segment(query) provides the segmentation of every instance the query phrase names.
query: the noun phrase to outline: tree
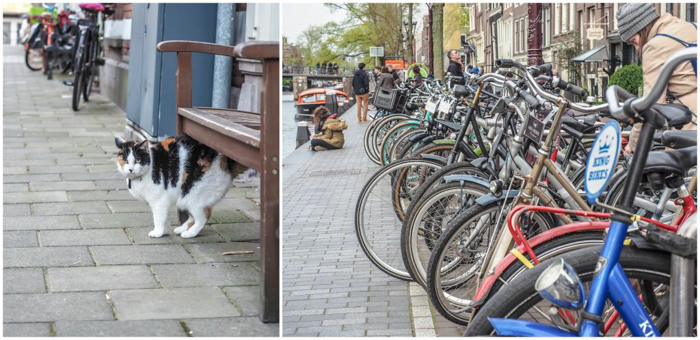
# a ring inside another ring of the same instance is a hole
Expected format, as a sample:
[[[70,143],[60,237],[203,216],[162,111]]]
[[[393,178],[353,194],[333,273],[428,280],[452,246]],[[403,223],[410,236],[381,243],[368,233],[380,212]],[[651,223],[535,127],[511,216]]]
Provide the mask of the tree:
[[[444,78],[443,57],[443,11],[444,3],[435,3],[432,10],[433,20],[433,33],[432,31],[434,61],[433,73],[434,78],[441,80]]]
[[[643,87],[643,72],[642,67],[636,64],[629,64],[618,69],[614,72],[609,81],[608,86],[615,85],[620,86],[628,92],[638,97],[638,90]]]
[[[561,48],[557,50],[557,64],[563,66],[567,71],[569,79],[566,80],[573,83],[575,81],[578,86],[586,86],[582,82],[581,63],[573,62],[572,59],[582,54],[583,52],[581,35],[579,31],[574,31],[571,35],[571,39],[563,44]]]

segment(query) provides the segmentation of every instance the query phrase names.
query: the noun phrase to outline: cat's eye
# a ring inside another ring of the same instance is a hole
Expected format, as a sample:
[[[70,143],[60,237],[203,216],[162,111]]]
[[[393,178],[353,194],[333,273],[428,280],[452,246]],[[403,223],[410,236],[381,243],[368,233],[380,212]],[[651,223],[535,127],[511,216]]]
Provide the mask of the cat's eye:
[[[136,158],[135,160],[136,162],[140,162],[140,158]]]

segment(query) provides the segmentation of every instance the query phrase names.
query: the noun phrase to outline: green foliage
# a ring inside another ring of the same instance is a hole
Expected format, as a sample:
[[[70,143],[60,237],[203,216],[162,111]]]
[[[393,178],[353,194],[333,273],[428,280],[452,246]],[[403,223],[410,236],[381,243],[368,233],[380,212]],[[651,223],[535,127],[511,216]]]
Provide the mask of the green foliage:
[[[620,86],[628,92],[638,97],[638,92],[639,88],[643,87],[643,74],[642,67],[638,65],[634,64],[629,64],[618,69],[614,72],[609,81],[608,86],[615,85]]]
[[[565,67],[568,73],[568,79],[566,81],[574,83],[574,79],[576,79],[576,84],[580,86],[582,77],[581,68],[581,63],[573,62],[570,60],[584,53],[583,49],[581,36],[579,31],[575,31],[571,33],[572,37],[568,42],[564,43],[562,47],[557,50],[557,64]]]

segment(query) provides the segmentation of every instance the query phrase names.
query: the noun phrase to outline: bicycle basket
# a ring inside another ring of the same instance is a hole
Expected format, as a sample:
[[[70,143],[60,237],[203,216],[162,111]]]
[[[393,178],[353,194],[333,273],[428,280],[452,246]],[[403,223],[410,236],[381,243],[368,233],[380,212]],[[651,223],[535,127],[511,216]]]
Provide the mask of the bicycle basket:
[[[379,88],[376,93],[374,97],[374,104],[377,109],[379,109],[391,111],[395,111],[399,103],[400,90],[395,89],[391,89]]]

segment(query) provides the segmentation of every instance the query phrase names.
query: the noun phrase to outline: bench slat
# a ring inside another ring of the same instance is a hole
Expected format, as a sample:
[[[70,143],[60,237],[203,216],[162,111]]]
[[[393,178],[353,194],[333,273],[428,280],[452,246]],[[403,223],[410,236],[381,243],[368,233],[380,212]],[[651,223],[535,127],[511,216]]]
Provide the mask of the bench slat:
[[[229,137],[258,149],[260,146],[260,131],[251,128],[236,121],[236,115],[234,114],[227,116],[221,114],[224,110],[218,110],[220,114],[214,114],[198,108],[191,108],[179,107],[178,114],[182,117]],[[237,114],[246,114],[242,111],[238,111]],[[227,110],[235,114],[236,110]]]

